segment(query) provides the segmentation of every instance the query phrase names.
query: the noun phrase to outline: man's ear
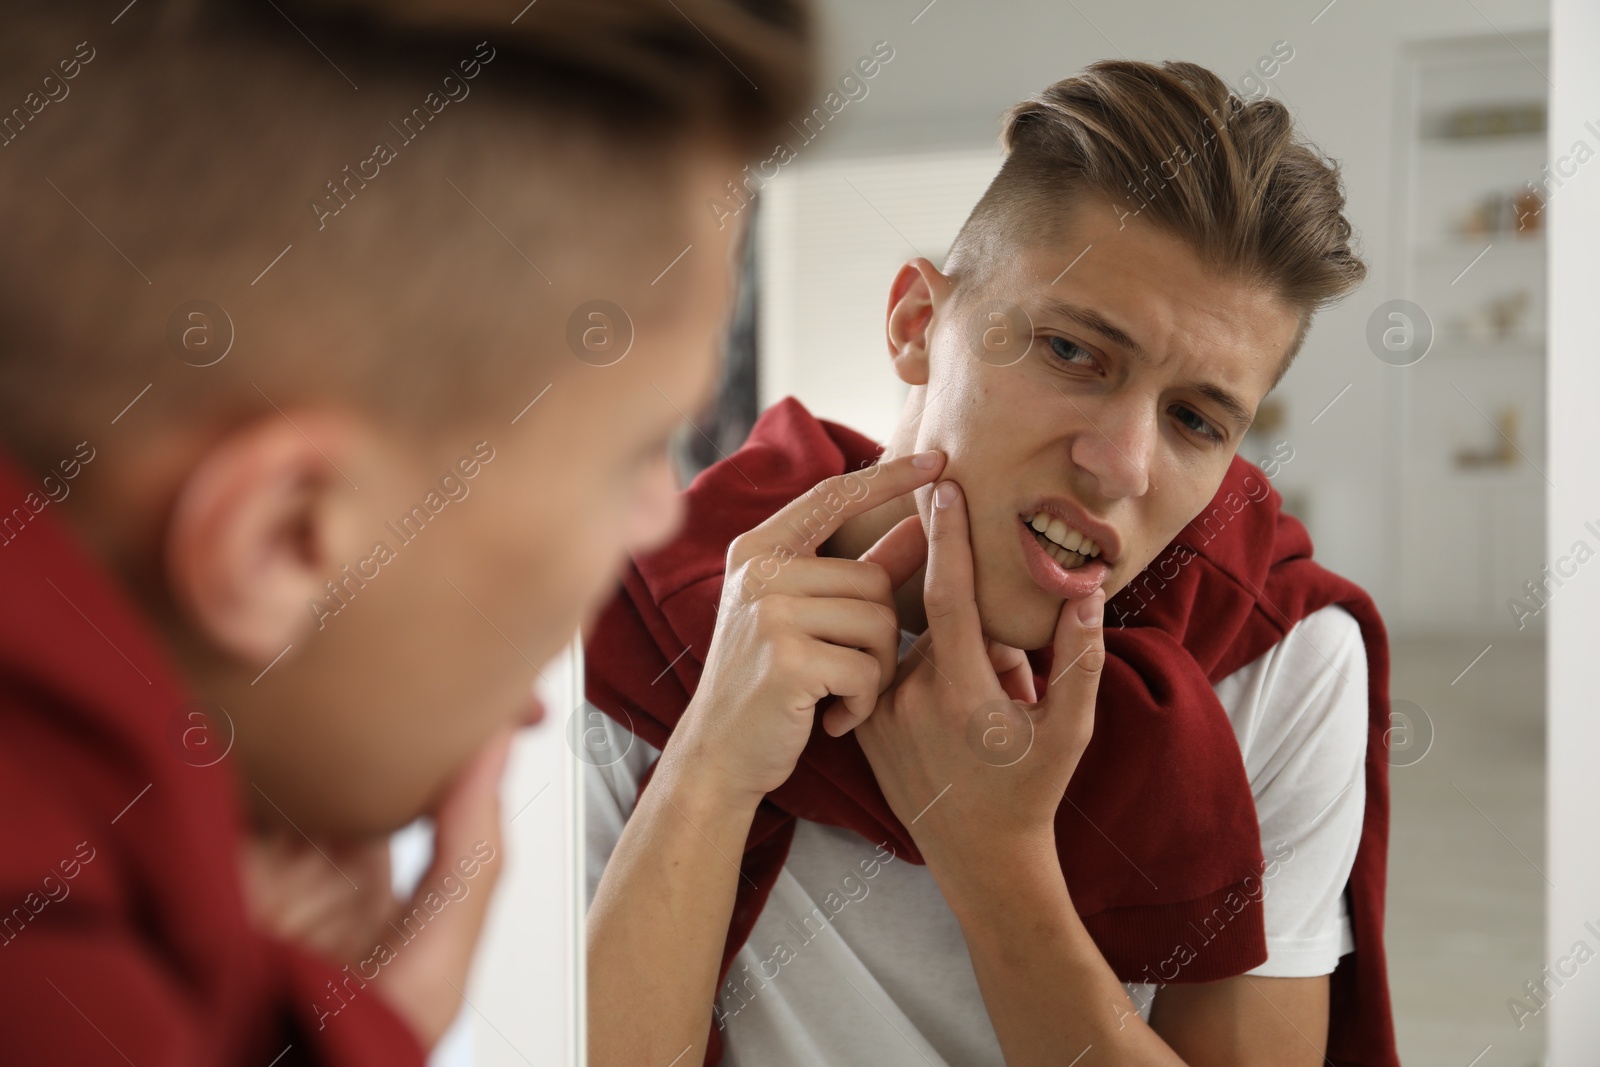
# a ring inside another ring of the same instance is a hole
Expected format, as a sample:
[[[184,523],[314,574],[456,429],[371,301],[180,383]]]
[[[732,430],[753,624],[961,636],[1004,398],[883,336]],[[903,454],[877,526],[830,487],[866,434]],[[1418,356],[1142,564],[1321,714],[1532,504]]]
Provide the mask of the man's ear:
[[[307,601],[323,593],[323,583],[349,553],[353,513],[349,496],[356,491],[333,464],[349,469],[354,422],[338,415],[300,412],[293,424],[276,413],[234,430],[207,451],[180,487],[165,537],[165,562],[173,595],[187,621],[206,642],[247,664],[265,664],[281,653],[313,620]]]
[[[931,324],[935,313],[943,306],[952,289],[952,283],[929,260],[919,257],[901,266],[891,287],[886,318],[886,334],[889,352],[898,376],[909,385],[925,385],[929,378],[929,348]]]

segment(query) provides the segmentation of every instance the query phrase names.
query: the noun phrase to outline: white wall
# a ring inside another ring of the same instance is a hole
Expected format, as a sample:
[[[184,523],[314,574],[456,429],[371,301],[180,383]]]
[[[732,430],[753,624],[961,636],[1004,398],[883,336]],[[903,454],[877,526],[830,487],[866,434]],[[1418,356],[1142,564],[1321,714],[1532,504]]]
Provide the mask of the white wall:
[[[577,856],[582,796],[565,730],[569,713],[581,703],[581,649],[576,645],[544,667],[537,692],[547,711],[545,721],[518,734],[501,789],[505,863],[467,985],[462,1013],[430,1059],[430,1067],[582,1067],[586,1051],[583,1043],[582,892],[582,864]],[[428,843],[407,831],[395,845],[397,883],[411,884],[426,864]]]
[[[1600,685],[1600,564],[1591,562],[1551,600],[1548,654],[1547,840],[1549,871],[1547,949],[1551,962],[1567,956],[1580,938],[1593,949],[1600,945],[1592,930],[1600,927],[1600,864],[1595,815],[1600,809],[1600,716],[1596,715]],[[1599,442],[1593,404],[1600,395],[1600,354],[1597,350],[1594,305],[1600,282],[1600,176],[1600,165],[1592,162],[1552,196],[1551,213],[1548,402],[1548,471],[1555,486],[1548,503],[1548,550],[1553,560],[1567,553],[1590,521],[1600,528],[1600,469],[1593,460]],[[1600,122],[1600,6],[1592,0],[1554,0],[1551,136],[1552,163],[1581,135],[1594,147],[1597,139],[1585,131],[1585,121]],[[1548,1009],[1550,1067],[1588,1067],[1600,1060],[1600,968],[1592,962],[1558,990]]]
[[[891,433],[907,389],[892,373],[885,340],[884,318],[890,281],[901,264],[920,254],[940,264],[949,242],[998,169],[1002,156],[992,148],[910,152],[872,160],[838,159],[805,163],[805,169],[763,190],[761,260],[763,283],[759,379],[762,407],[790,395],[799,397],[815,414],[841,422],[882,441]]]
[[[528,1062],[559,1067],[582,1065],[582,969],[578,958],[582,943],[580,863],[577,854],[581,822],[581,792],[576,762],[566,742],[567,718],[582,701],[581,647],[574,645],[569,653],[546,665],[538,691],[547,711],[546,720],[518,736],[502,790],[502,808],[506,821],[506,864],[467,991],[473,1005],[473,1067],[525,1067]]]

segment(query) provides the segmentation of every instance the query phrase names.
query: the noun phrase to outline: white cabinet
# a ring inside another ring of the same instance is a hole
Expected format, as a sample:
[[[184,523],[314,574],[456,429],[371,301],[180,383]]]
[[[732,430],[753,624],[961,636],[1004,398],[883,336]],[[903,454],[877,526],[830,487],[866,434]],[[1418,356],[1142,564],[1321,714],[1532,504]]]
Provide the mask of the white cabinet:
[[[1465,612],[1479,611],[1488,599],[1482,563],[1491,553],[1486,509],[1481,498],[1457,488],[1424,483],[1402,496],[1401,515],[1402,529],[1400,583],[1401,600],[1413,621],[1443,624]]]
[[[1403,71],[1397,158],[1404,194],[1404,234],[1393,267],[1404,297],[1422,308],[1433,328],[1432,346],[1419,362],[1387,369],[1400,425],[1391,476],[1398,507],[1398,628],[1497,633],[1518,627],[1507,599],[1524,596],[1524,582],[1541,580],[1545,520],[1545,210],[1534,194],[1549,196],[1545,168],[1546,43],[1539,37],[1497,37],[1419,44],[1408,49]],[[1544,626],[1540,616],[1527,629]]]
[[[1399,591],[1408,625],[1447,630],[1517,629],[1517,617],[1508,606],[1509,598],[1525,599],[1524,582],[1539,583],[1542,569],[1543,490],[1513,479],[1483,480],[1471,484],[1420,482],[1402,495]]]

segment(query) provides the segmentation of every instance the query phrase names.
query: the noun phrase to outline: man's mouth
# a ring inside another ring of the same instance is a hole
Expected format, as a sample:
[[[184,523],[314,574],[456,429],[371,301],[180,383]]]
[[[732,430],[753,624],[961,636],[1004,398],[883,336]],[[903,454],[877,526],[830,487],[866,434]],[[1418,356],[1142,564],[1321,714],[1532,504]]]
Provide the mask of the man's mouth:
[[[1049,556],[1065,569],[1070,570],[1080,567],[1090,559],[1100,555],[1102,549],[1096,543],[1076,530],[1071,529],[1059,519],[1045,512],[1038,512],[1025,521],[1032,527],[1034,537]]]

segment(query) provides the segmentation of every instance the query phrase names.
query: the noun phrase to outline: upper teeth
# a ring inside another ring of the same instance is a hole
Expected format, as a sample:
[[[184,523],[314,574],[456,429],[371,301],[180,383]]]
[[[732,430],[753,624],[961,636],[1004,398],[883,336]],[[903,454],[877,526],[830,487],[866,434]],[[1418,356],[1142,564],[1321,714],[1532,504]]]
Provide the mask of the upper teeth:
[[[1098,556],[1102,550],[1100,546],[1077,530],[1070,529],[1061,519],[1044,512],[1040,512],[1033,515],[1029,521],[1031,527],[1057,545],[1068,551],[1074,551],[1086,557]]]

